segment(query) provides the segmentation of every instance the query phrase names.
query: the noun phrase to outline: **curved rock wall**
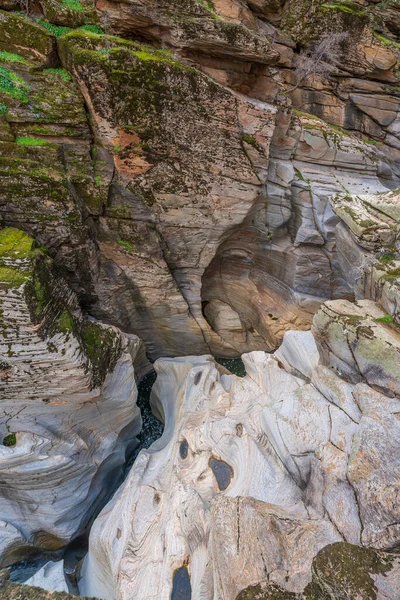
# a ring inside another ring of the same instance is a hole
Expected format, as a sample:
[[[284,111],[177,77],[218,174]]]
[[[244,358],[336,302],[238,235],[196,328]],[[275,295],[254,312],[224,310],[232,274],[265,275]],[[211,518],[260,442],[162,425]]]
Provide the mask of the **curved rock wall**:
[[[33,239],[18,230],[9,228],[0,231],[0,306],[1,310],[0,365],[0,506],[2,538],[0,545],[0,565],[5,566],[34,553],[35,549],[54,551],[61,548],[82,531],[105,502],[121,478],[125,460],[136,444],[135,436],[141,429],[140,413],[136,407],[136,389],[133,363],[137,356],[139,369],[143,363],[141,341],[134,336],[123,334],[117,329],[83,317],[74,294],[56,273],[49,258],[39,249],[34,250]]]

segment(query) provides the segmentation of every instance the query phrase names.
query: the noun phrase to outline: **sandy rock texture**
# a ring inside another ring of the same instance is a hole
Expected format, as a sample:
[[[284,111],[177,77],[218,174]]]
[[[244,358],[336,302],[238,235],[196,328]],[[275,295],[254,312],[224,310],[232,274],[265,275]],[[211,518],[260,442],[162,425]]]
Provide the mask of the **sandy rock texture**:
[[[151,397],[154,412],[165,420],[165,434],[148,449],[140,453],[125,483],[94,523],[90,539],[90,550],[83,566],[80,592],[106,599],[151,598],[181,598],[177,589],[191,589],[191,599],[271,598],[242,591],[258,582],[283,594],[276,598],[322,598],[334,571],[336,585],[350,588],[353,597],[374,598],[356,593],[377,593],[377,598],[397,598],[398,562],[395,555],[385,554],[399,543],[398,449],[400,434],[398,418],[400,337],[396,326],[380,323],[383,313],[371,300],[353,304],[346,301],[330,301],[314,317],[312,332],[288,332],[275,356],[256,351],[243,356],[247,375],[241,378],[223,373],[210,356],[161,359],[154,364],[158,375]],[[360,580],[346,585],[346,565],[358,563]],[[382,550],[383,554],[368,550],[369,546]]]
[[[141,370],[143,346],[136,336],[123,334],[117,329],[83,317],[74,293],[57,274],[51,260],[42,249],[35,247],[33,239],[18,229],[6,228],[0,232],[0,298],[1,312],[0,353],[0,462],[1,566],[7,566],[40,550],[57,551],[87,526],[94,514],[107,500],[112,489],[122,477],[125,460],[136,444],[136,435],[141,429],[141,414],[136,406],[135,360]]]

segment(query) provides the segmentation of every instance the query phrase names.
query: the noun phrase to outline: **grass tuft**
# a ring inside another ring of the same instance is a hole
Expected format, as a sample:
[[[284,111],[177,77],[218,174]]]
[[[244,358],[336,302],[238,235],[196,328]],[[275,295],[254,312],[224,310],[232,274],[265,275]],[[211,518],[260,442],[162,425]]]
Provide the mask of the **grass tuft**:
[[[0,93],[6,94],[23,103],[28,103],[28,97],[27,93],[30,88],[28,84],[20,77],[16,74],[8,69],[0,65]]]
[[[45,28],[53,35],[57,38],[64,34],[69,32],[73,30],[70,27],[62,26],[55,25],[46,21],[42,20],[38,21],[38,23]]]
[[[44,146],[48,144],[49,143],[45,140],[40,138],[26,137],[17,137],[16,139],[16,143],[20,145],[27,146]]]
[[[66,82],[71,81],[71,75],[65,70],[61,68],[49,68],[43,70],[43,73],[47,74],[51,76],[61,77],[62,80]]]

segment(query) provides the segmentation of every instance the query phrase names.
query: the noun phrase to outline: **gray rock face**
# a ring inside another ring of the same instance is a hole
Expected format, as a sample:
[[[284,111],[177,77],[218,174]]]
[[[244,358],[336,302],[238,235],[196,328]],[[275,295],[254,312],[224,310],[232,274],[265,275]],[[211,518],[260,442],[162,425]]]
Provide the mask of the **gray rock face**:
[[[63,280],[58,277],[49,258],[39,250],[33,250],[33,239],[16,229],[5,229],[0,232],[0,302],[1,308],[0,369],[0,477],[1,481],[0,510],[3,531],[0,564],[7,565],[32,553],[33,549],[57,550],[78,534],[104,502],[121,477],[126,456],[136,445],[135,435],[140,431],[141,419],[136,403],[137,395],[133,363],[137,356],[140,367],[142,347],[137,337],[123,334],[115,328],[84,319],[74,295]]]
[[[136,598],[170,598],[177,572],[183,569],[190,580],[192,600],[233,600],[246,588],[261,580],[289,597],[309,597],[317,585],[321,599],[330,576],[330,564],[345,569],[341,553],[365,568],[365,580],[346,584],[354,595],[373,589],[379,598],[396,599],[396,569],[390,556],[380,564],[381,556],[364,548],[371,546],[388,551],[400,541],[397,477],[400,467],[398,452],[400,433],[395,385],[399,384],[400,369],[392,363],[398,343],[398,332],[377,321],[383,313],[369,302],[358,305],[337,301],[324,304],[314,319],[313,332],[289,332],[276,355],[254,352],[243,356],[247,374],[243,379],[221,372],[210,356],[161,359],[154,364],[158,374],[151,400],[155,412],[165,419],[164,435],[147,450],[141,451],[126,482],[94,522],[90,540],[90,550],[83,566],[80,593],[96,595],[106,600]],[[367,329],[369,347],[386,358],[385,343],[394,354],[379,363],[380,382],[362,362],[362,335]],[[351,358],[339,354],[346,344],[333,342],[348,335],[350,349],[354,345],[352,370],[337,367]],[[352,336],[356,326],[359,337],[357,347]],[[335,585],[344,585],[338,574]],[[385,581],[385,569],[392,574]],[[349,316],[357,315],[356,325]]]

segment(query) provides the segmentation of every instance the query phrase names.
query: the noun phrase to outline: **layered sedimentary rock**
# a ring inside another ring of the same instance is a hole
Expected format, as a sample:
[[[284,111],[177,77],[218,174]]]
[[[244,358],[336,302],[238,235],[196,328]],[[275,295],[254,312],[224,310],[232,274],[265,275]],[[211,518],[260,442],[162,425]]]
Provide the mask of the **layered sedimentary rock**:
[[[378,194],[374,196],[364,192],[360,195],[340,194],[333,199],[333,208],[343,221],[336,226],[336,237],[339,262],[348,282],[353,284],[354,290],[357,298],[368,298],[380,303],[386,312],[398,323],[400,322],[400,263],[398,259],[400,223],[400,195],[397,189],[388,193]]]
[[[398,186],[398,151],[393,147],[398,109],[396,101],[395,41],[384,42],[373,34],[373,27],[383,27],[385,35],[395,36],[391,8],[391,30],[376,21],[379,11],[372,7],[363,26],[373,44],[369,53],[371,65],[361,72],[358,67],[360,47],[352,11],[291,2],[215,4],[212,8],[193,2],[172,3],[98,2],[96,16],[89,3],[76,10],[49,0],[43,1],[26,16],[10,12],[11,5],[3,3],[2,22],[0,65],[7,84],[2,86],[0,159],[2,176],[1,214],[6,223],[23,228],[43,242],[91,315],[142,337],[152,358],[207,352],[231,357],[254,349],[275,350],[289,328],[307,329],[318,305],[328,298],[353,298],[355,269],[347,270],[337,246],[337,225],[345,214],[336,209],[335,198],[367,193],[371,198]],[[352,53],[343,50],[343,66],[329,78],[311,77],[289,92],[298,82],[293,68],[297,51],[326,32],[326,28],[336,21],[350,32]],[[337,97],[350,94],[359,107],[373,106],[382,113],[351,117],[346,102],[340,114],[334,109]],[[302,18],[308,11],[312,17],[325,15],[313,38]],[[290,108],[291,102],[346,128],[348,132]],[[394,310],[393,291],[366,295],[377,300],[384,297],[388,313]],[[358,252],[358,240],[347,236],[347,254]],[[386,237],[373,253],[390,252]],[[118,33],[130,39],[101,34],[97,19],[108,32]],[[377,59],[381,54],[391,58],[390,68]],[[379,133],[364,124],[380,121]],[[311,101],[304,96],[312,89]],[[143,38],[155,45],[142,44]]]
[[[399,565],[395,555],[366,550],[371,547],[388,552],[400,542],[398,488],[400,427],[397,416],[400,393],[400,336],[397,326],[385,324],[383,312],[371,301],[335,301],[326,303],[315,316],[312,332],[289,332],[276,355],[254,352],[243,356],[247,374],[243,379],[222,372],[210,356],[162,359],[154,363],[158,376],[152,392],[153,411],[165,419],[164,435],[148,449],[140,453],[126,482],[93,524],[89,554],[83,565],[80,592],[110,599],[181,597],[216,599],[270,598],[269,592],[280,591],[282,597],[323,598],[331,577],[337,589],[346,588],[346,598],[397,598]],[[358,568],[360,577],[347,584]],[[243,590],[260,582],[256,590]],[[178,589],[186,590],[186,596],[179,596]]]
[[[38,549],[52,551],[60,549],[87,526],[93,516],[107,500],[114,487],[121,479],[126,458],[135,446],[141,423],[140,413],[136,406],[137,394],[133,361],[141,370],[143,347],[137,337],[122,333],[117,329],[83,317],[74,293],[58,275],[49,257],[22,231],[10,228],[0,231],[0,304],[1,311],[0,354],[0,504],[1,524],[0,565],[6,566],[35,553]]]

